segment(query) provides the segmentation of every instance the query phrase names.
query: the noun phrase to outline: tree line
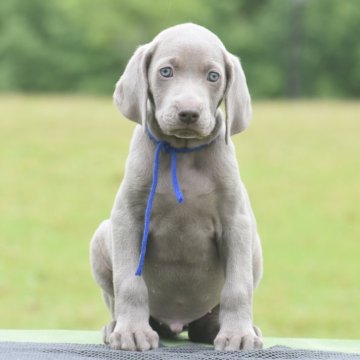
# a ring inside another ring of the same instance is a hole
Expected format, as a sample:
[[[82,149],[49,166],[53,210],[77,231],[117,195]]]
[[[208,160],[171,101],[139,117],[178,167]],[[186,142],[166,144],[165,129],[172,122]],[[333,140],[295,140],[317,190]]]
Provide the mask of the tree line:
[[[209,28],[220,37],[229,51],[240,57],[246,74],[252,96],[257,98],[301,97],[319,97],[354,98],[360,96],[360,0],[151,0],[1,0],[0,5],[0,92],[60,92],[110,94],[116,81],[136,47],[151,40],[158,32],[169,26],[184,22],[194,22]]]

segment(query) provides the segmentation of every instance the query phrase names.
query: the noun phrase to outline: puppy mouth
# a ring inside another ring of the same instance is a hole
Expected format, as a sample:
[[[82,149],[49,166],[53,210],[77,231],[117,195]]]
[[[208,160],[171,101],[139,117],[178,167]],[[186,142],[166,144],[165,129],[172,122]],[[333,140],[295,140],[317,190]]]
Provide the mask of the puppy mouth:
[[[202,139],[203,137],[197,134],[192,131],[186,130],[180,130],[176,131],[172,131],[170,135],[174,136],[179,139]]]
[[[204,136],[193,130],[187,129],[175,129],[177,130],[172,130],[169,135],[173,136],[180,139],[203,139],[204,137]]]

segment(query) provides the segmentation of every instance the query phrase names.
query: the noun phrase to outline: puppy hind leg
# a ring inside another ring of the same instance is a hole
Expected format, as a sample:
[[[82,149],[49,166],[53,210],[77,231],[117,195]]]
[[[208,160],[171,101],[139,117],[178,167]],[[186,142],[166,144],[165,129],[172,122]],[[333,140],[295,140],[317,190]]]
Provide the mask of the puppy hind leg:
[[[115,319],[115,310],[114,301],[114,297],[103,291],[102,290],[103,294],[104,301],[108,308],[113,320]]]
[[[111,241],[110,224],[109,220],[105,220],[100,225],[96,231],[91,241],[90,250],[90,260],[93,276],[98,285],[100,286],[103,294],[104,301],[108,308],[112,318],[112,320],[102,328],[103,341],[105,344],[109,344],[110,335],[111,335],[116,325],[114,309],[114,296],[112,266],[111,257],[107,249],[109,249],[109,242]]]
[[[105,293],[113,297],[114,297],[113,280],[113,276],[111,255],[109,252],[111,241],[110,220],[104,220],[100,225],[94,234],[90,244],[90,260],[93,277],[97,283]]]
[[[104,344],[110,344],[110,336],[113,332],[116,325],[116,321],[114,320],[112,320],[102,328],[102,337]]]

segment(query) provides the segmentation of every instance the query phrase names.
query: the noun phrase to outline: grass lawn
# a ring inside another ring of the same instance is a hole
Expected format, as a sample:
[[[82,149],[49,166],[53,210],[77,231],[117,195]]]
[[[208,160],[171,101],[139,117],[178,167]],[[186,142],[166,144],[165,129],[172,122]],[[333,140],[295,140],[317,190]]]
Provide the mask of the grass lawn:
[[[117,188],[122,178],[129,142],[134,125],[120,116],[109,98],[2,95],[0,99],[0,250],[0,328],[18,328],[99,329],[109,318],[97,287],[91,277],[88,258],[88,245],[93,232],[101,220],[108,217]],[[265,275],[255,295],[255,323],[261,327],[265,336],[303,337],[360,338],[360,267],[359,263],[360,243],[360,102],[256,102],[254,106],[254,120],[249,130],[233,138],[236,145],[242,175],[251,197],[263,243]]]

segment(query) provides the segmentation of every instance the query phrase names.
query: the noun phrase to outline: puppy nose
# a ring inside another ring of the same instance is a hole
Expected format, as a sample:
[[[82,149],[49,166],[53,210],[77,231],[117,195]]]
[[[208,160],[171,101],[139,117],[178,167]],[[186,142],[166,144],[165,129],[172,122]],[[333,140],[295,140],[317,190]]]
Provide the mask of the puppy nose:
[[[178,113],[178,116],[179,120],[187,124],[191,124],[197,121],[199,117],[199,112],[192,110],[183,110]]]

